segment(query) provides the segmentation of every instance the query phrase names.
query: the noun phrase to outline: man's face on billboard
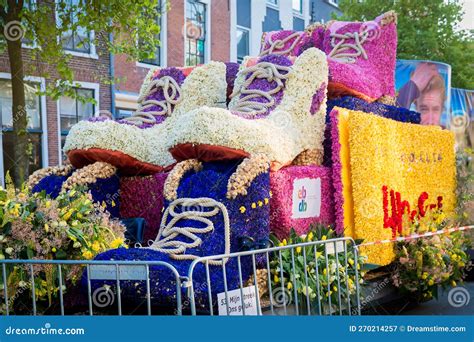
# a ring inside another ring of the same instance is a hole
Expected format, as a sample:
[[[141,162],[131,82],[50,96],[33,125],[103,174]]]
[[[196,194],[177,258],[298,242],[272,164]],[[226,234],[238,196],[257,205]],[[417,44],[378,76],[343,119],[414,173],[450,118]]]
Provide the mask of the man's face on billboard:
[[[428,125],[440,125],[440,119],[443,109],[443,96],[439,90],[432,90],[422,94],[417,101],[417,109],[421,114],[421,124]]]

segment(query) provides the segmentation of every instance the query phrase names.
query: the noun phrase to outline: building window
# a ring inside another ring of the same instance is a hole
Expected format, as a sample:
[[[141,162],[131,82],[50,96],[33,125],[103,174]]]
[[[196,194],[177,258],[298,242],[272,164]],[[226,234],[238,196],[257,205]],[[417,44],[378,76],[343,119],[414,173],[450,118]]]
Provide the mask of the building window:
[[[250,55],[251,19],[251,0],[239,0],[237,3],[237,22],[236,31],[237,53],[237,61],[241,63],[244,57]]]
[[[156,50],[154,52],[154,57],[141,60],[140,59],[140,63],[148,64],[158,66],[162,65],[161,64],[161,51],[160,46],[157,46]]]
[[[267,0],[267,4],[273,5],[274,6],[278,6],[279,2],[279,0]]]
[[[115,116],[117,120],[118,120],[130,117],[133,115],[134,111],[130,109],[122,108],[116,108],[116,114]]]
[[[267,7],[266,10],[266,14],[264,20],[262,24],[262,32],[278,31],[282,29],[281,22],[279,16],[279,11],[275,9],[272,7]]]
[[[340,1],[338,0],[328,0],[329,3],[337,7],[339,6],[338,2]]]
[[[237,27],[237,58],[238,62],[242,62],[244,58],[244,57],[249,55],[249,48],[250,44],[249,42],[250,36],[250,32],[247,28]]]
[[[252,14],[251,5],[251,0],[239,0],[236,5],[237,5],[237,26],[244,27],[250,29],[251,27],[251,18]]]
[[[303,14],[303,0],[292,0],[292,7],[294,12],[299,14]]]
[[[186,19],[185,30],[186,34],[185,53],[186,58],[185,63],[187,66],[191,66],[205,63],[206,45],[207,32],[206,29],[206,19],[207,11],[206,4],[193,0],[187,0],[186,5]]]
[[[39,85],[35,83],[29,82],[25,84],[25,92],[26,112],[28,119],[28,123],[27,127],[28,135],[32,148],[29,160],[29,172],[31,173],[41,168],[43,161],[42,150],[43,130],[41,116],[42,116],[41,99],[38,93]],[[11,81],[4,79],[0,81],[0,103],[2,134],[0,139],[3,155],[3,177],[9,170],[12,174],[15,165],[14,160],[14,136],[13,127],[12,104],[12,92]]]
[[[60,123],[61,137],[61,148],[63,147],[67,135],[72,126],[80,121],[94,116],[95,106],[92,102],[83,102],[75,98],[66,96],[62,96],[59,100]],[[77,97],[88,99],[95,99],[95,91],[92,89],[74,88]]]
[[[154,52],[154,56],[153,58],[149,58],[142,60],[138,61],[141,63],[159,66],[161,65],[161,47],[157,46],[155,51]],[[162,25],[161,16],[162,16],[161,1],[158,2],[157,13],[155,19],[157,23],[160,27],[160,33],[157,38],[160,39],[160,44],[161,42],[161,29]],[[141,45],[140,42],[139,45]]]
[[[70,30],[64,32],[61,38],[63,47],[65,50],[77,52],[90,54],[92,51],[90,42],[91,36],[91,32],[86,31],[84,27],[77,27],[74,33]],[[80,1],[78,0],[65,0],[66,6],[78,6]],[[70,19],[71,23],[77,23],[77,18],[73,10]]]
[[[296,31],[304,31],[305,27],[305,23],[304,19],[303,19],[299,17],[294,16],[293,19],[293,30]]]

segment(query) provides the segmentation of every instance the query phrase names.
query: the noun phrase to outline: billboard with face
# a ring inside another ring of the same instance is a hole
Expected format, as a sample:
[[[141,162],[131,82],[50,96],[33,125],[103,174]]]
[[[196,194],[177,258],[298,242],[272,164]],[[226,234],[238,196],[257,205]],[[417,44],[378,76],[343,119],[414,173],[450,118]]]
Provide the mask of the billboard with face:
[[[403,107],[415,110],[421,113],[421,124],[428,125],[438,125],[446,128],[449,127],[450,115],[451,87],[451,66],[447,64],[429,61],[407,60],[397,60],[395,82],[396,80],[397,101],[397,105]]]

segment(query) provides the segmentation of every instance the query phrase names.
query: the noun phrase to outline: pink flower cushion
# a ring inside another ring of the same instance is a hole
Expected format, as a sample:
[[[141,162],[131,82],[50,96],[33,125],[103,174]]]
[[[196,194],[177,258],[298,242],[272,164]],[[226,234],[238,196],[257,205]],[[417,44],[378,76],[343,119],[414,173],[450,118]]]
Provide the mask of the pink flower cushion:
[[[146,225],[143,239],[144,245],[149,240],[153,240],[156,238],[161,221],[163,205],[163,190],[165,181],[168,174],[166,171],[148,176],[126,177],[122,177],[120,181],[120,193],[121,199],[120,214],[122,218],[132,218],[141,217],[145,219]]]
[[[397,44],[397,35],[396,16],[394,12],[388,12],[371,21],[363,22],[349,22],[331,21],[323,28],[317,25],[312,32],[312,45],[322,50],[328,55],[329,75],[329,93],[331,98],[346,95],[356,96],[370,102],[374,101],[383,96],[395,97],[394,78]],[[363,54],[356,57],[344,57],[356,53],[354,34],[358,34],[361,42],[360,46],[368,58],[364,58]],[[337,42],[351,46],[338,52],[334,48]]]
[[[330,21],[326,24],[316,23],[308,27],[303,31],[288,30],[265,32],[262,37],[261,48],[261,55],[266,55],[271,53],[291,57],[298,56],[309,48],[315,47],[323,51],[328,57],[329,75],[328,98],[332,99],[348,95],[360,98],[368,102],[372,102],[380,98],[386,99],[395,97],[394,76],[396,59],[397,39],[396,13],[390,10],[371,21],[357,22]]]
[[[272,196],[270,207],[271,231],[280,239],[287,238],[292,227],[298,235],[306,234],[309,230],[311,224],[318,223],[327,224],[331,224],[335,221],[333,197],[332,174],[331,168],[319,166],[288,166],[270,174],[270,181]]]

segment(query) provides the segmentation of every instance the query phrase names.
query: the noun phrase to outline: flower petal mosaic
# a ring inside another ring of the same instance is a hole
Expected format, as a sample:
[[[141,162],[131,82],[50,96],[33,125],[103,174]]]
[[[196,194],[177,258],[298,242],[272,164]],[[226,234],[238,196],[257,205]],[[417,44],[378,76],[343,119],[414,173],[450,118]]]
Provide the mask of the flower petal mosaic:
[[[328,57],[329,71],[329,79],[328,92],[332,98],[348,95],[358,97],[367,101],[372,102],[380,98],[391,98],[395,97],[394,78],[394,71],[396,59],[397,37],[397,16],[395,12],[389,11],[372,20],[364,22],[345,22],[332,20],[326,23],[316,23],[309,26],[303,31],[294,31],[288,30],[265,32],[262,37],[261,50],[261,55],[275,54],[286,56],[300,56],[307,48],[315,47],[324,52]]]
[[[244,152],[249,155],[264,154],[272,163],[272,169],[276,170],[291,163],[295,157],[305,150],[321,150],[325,124],[325,101],[320,101],[320,96],[316,97],[318,104],[316,113],[310,114],[314,95],[327,81],[328,70],[325,56],[318,50],[314,48],[306,51],[294,60],[280,56],[267,56],[248,63],[240,71],[235,82],[234,95],[227,109],[205,106],[192,110],[181,117],[180,127],[171,133],[168,147],[178,151],[182,145],[202,146],[200,150],[193,149],[201,154],[207,146],[215,146]],[[198,155],[192,156],[187,153],[190,159]],[[326,92],[324,86],[321,94]]]
[[[400,122],[379,117],[366,113],[335,107],[331,113],[333,121],[333,152],[334,184],[336,192],[336,215],[337,229],[346,235],[369,242],[389,239],[396,235],[403,233],[396,227],[401,227],[402,220],[412,220],[418,217],[424,217],[429,210],[441,209],[448,214],[454,212],[455,202],[455,166],[454,137],[452,133],[435,126],[424,126]],[[394,260],[395,255],[392,246],[385,244],[380,244],[361,249],[368,255],[370,263],[385,265]]]
[[[125,119],[116,121],[107,119],[82,121],[72,127],[65,143],[64,150],[68,155],[73,165],[80,167],[98,161],[105,161],[118,167],[122,173],[131,175],[142,174],[151,174],[171,168],[175,161],[169,152],[166,143],[169,139],[169,135],[181,121],[181,115],[191,110],[202,106],[225,105],[227,90],[227,78],[233,82],[233,78],[226,74],[226,64],[218,62],[212,62],[203,66],[192,68],[171,68],[152,70],[147,77],[142,88],[142,94],[146,89],[148,96],[144,96],[142,103],[144,109],[132,117],[138,120]],[[172,91],[180,93],[179,100],[174,99],[169,111],[163,114],[159,111],[162,107],[148,105],[146,101],[156,104],[163,96],[163,87],[169,87],[170,82],[176,84]],[[147,112],[153,109],[161,114],[151,115]],[[158,83],[165,78],[174,80],[163,83]],[[158,82],[153,87],[151,86],[153,80]]]

